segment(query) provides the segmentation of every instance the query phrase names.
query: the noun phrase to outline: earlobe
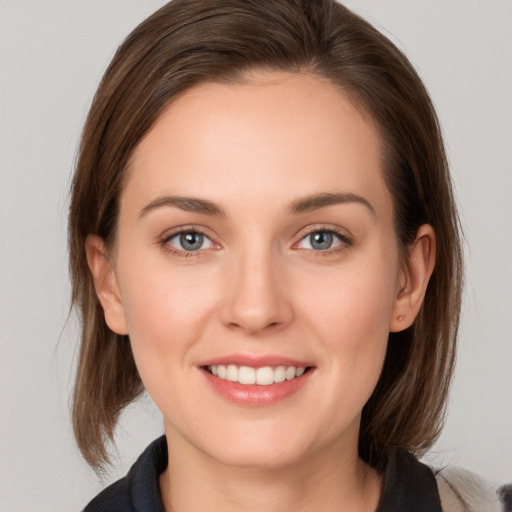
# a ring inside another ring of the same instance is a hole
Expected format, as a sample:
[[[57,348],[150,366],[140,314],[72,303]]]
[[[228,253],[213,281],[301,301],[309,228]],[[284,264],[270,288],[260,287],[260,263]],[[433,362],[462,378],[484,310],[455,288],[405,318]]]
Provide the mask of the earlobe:
[[[428,283],[433,271],[435,265],[436,243],[436,239],[434,230],[431,225],[426,224],[421,226],[418,230],[416,238],[408,252],[406,264],[401,275],[396,298],[392,310],[390,321],[390,332],[399,332],[411,326],[415,319],[420,309],[424,299]]]
[[[85,247],[87,258],[89,268],[93,278],[95,290],[104,312],[105,320],[108,326],[113,332],[123,335],[128,334],[124,308],[119,293],[115,271],[102,238],[96,235],[88,235],[86,239]]]

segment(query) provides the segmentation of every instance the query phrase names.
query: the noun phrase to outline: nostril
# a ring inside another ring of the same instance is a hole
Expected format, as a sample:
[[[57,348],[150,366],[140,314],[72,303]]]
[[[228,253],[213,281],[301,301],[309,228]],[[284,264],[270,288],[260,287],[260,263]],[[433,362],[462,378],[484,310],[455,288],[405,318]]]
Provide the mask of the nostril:
[[[244,322],[230,322],[226,325],[231,329],[236,330],[242,330],[252,334],[279,330],[285,323],[279,321],[271,322],[265,325],[264,322],[247,322],[249,321]]]

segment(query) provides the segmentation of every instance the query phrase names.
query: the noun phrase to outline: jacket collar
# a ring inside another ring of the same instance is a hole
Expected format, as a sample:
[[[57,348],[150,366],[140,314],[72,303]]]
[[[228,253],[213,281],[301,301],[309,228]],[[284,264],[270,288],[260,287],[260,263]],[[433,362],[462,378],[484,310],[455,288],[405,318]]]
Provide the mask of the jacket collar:
[[[402,449],[394,449],[391,453],[385,471],[383,493],[376,512],[442,512],[439,494],[434,474],[430,468],[417,460],[412,454]]]
[[[383,492],[376,512],[442,512],[439,494],[435,477],[431,469],[417,460],[412,454],[402,449],[396,449],[391,452],[384,474]],[[151,444],[144,452],[133,466],[127,476],[127,488],[130,495],[129,500],[134,511],[145,511],[164,512],[159,490],[159,475],[167,468],[168,456],[166,437],[162,436]]]

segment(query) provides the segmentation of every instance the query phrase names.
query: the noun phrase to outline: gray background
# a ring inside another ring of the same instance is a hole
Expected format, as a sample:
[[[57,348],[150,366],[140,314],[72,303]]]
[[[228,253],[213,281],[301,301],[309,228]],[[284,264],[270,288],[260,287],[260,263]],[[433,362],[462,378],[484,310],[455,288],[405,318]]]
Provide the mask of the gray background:
[[[68,408],[77,338],[74,320],[66,323],[69,293],[66,248],[66,218],[69,184],[79,132],[98,81],[117,45],[138,22],[164,3],[157,0],[0,0],[0,512],[77,511],[105,484],[123,474],[142,448],[162,431],[160,416],[147,397],[128,409],[119,428],[119,456],[116,467],[102,484],[83,463],[72,439]],[[512,236],[510,231],[512,223],[512,2],[508,0],[385,0],[349,0],[346,4],[378,26],[408,54],[429,88],[443,126],[467,240],[467,285],[457,371],[443,435],[428,457],[434,464],[458,463],[482,474],[496,484],[512,480]]]

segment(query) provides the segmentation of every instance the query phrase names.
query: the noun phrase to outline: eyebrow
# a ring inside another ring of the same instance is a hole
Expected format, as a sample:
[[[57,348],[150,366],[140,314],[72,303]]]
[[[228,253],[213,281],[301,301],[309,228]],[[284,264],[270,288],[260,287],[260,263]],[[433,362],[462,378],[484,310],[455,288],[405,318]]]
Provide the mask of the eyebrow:
[[[371,213],[376,217],[376,211],[370,202],[364,197],[351,193],[320,193],[293,202],[290,207],[290,213],[294,214],[303,213],[316,210],[325,207],[339,204],[356,203],[361,204],[368,208]]]
[[[375,217],[376,213],[371,203],[363,197],[352,193],[321,193],[296,200],[290,205],[289,214],[297,214],[309,212],[329,206],[340,204],[355,203],[364,205]],[[185,211],[200,213],[218,217],[227,217],[225,211],[218,205],[211,201],[194,197],[174,196],[162,196],[152,201],[141,210],[139,217],[143,217],[147,212],[163,207],[175,207]]]
[[[150,211],[164,206],[171,207],[175,207],[185,211],[200,213],[220,217],[226,217],[226,214],[222,208],[213,202],[203,199],[193,197],[173,196],[162,196],[152,201],[141,210],[139,217],[143,216]]]

